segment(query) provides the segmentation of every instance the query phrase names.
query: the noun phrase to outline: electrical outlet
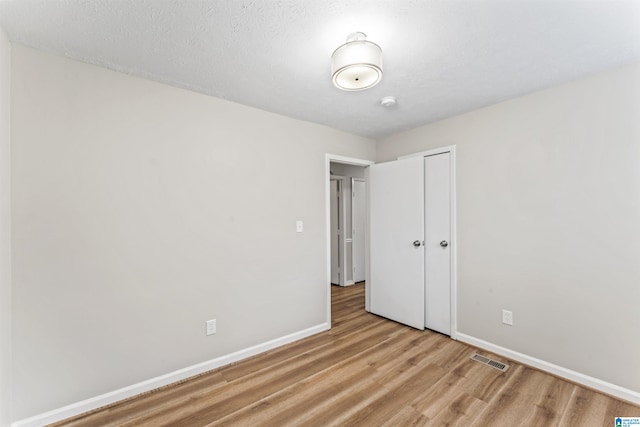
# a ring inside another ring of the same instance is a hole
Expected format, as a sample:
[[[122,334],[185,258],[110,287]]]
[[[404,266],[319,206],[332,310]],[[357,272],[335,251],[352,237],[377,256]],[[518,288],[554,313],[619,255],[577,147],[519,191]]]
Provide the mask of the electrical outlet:
[[[502,309],[502,323],[508,325],[513,325],[513,315],[512,311]]]
[[[296,223],[296,232],[301,233],[303,232],[303,221],[301,220],[297,220]]]
[[[206,336],[216,334],[217,328],[216,323],[216,319],[211,319],[213,320],[208,320],[206,323]]]

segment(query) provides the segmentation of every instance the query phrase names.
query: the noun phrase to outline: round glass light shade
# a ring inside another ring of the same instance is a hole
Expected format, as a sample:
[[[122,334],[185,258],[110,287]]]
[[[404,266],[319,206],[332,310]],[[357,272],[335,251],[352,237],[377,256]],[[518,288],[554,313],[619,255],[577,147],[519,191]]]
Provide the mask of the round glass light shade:
[[[340,89],[350,91],[354,91],[363,90],[374,86],[381,80],[383,71],[382,56],[382,51],[380,47],[374,43],[364,40],[347,41],[348,42],[336,49],[332,56],[332,79],[335,86]]]

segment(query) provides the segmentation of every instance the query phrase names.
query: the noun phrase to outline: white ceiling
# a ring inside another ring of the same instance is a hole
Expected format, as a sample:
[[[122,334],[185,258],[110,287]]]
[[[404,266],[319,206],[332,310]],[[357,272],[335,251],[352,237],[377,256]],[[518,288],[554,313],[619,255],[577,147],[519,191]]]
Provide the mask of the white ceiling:
[[[17,0],[0,2],[0,25],[12,41],[75,59],[293,117],[323,124],[364,136],[377,138],[601,71],[640,61],[640,0],[263,0]],[[378,86],[363,92],[343,92],[333,87],[330,77],[330,54],[354,31],[362,31],[384,51],[384,78]],[[378,105],[379,99],[389,94],[398,97],[398,106],[388,110]]]

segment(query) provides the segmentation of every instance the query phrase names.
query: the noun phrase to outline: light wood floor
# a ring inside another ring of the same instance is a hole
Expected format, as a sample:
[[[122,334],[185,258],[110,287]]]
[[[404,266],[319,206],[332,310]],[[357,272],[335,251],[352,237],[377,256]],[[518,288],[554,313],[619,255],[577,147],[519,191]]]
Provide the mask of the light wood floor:
[[[364,312],[364,285],[357,285],[346,288],[332,287],[332,308],[333,326],[331,330],[246,360],[58,424],[66,426],[315,426],[406,426],[411,425],[454,426],[614,426],[614,416],[640,416],[640,408],[458,342],[431,331],[418,331]],[[468,359],[475,351],[510,364],[511,368],[505,373]]]

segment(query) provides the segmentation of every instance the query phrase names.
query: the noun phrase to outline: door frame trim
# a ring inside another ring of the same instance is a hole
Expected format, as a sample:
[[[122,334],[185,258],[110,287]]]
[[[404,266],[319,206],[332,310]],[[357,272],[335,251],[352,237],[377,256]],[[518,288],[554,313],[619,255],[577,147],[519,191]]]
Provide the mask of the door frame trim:
[[[452,245],[451,258],[451,333],[451,338],[457,340],[457,245],[457,234],[456,230],[457,220],[457,207],[456,202],[457,198],[456,175],[456,145],[450,145],[397,157],[397,160],[413,157],[426,157],[446,153],[450,153],[450,180],[451,189],[450,207],[451,241]]]
[[[326,268],[325,275],[325,281],[327,293],[326,302],[326,321],[331,329],[331,247],[330,208],[330,166],[331,162],[358,166],[366,167],[376,163],[373,161],[326,153],[325,156],[325,259]],[[368,270],[368,264],[369,264],[367,247],[365,245],[365,269]]]

